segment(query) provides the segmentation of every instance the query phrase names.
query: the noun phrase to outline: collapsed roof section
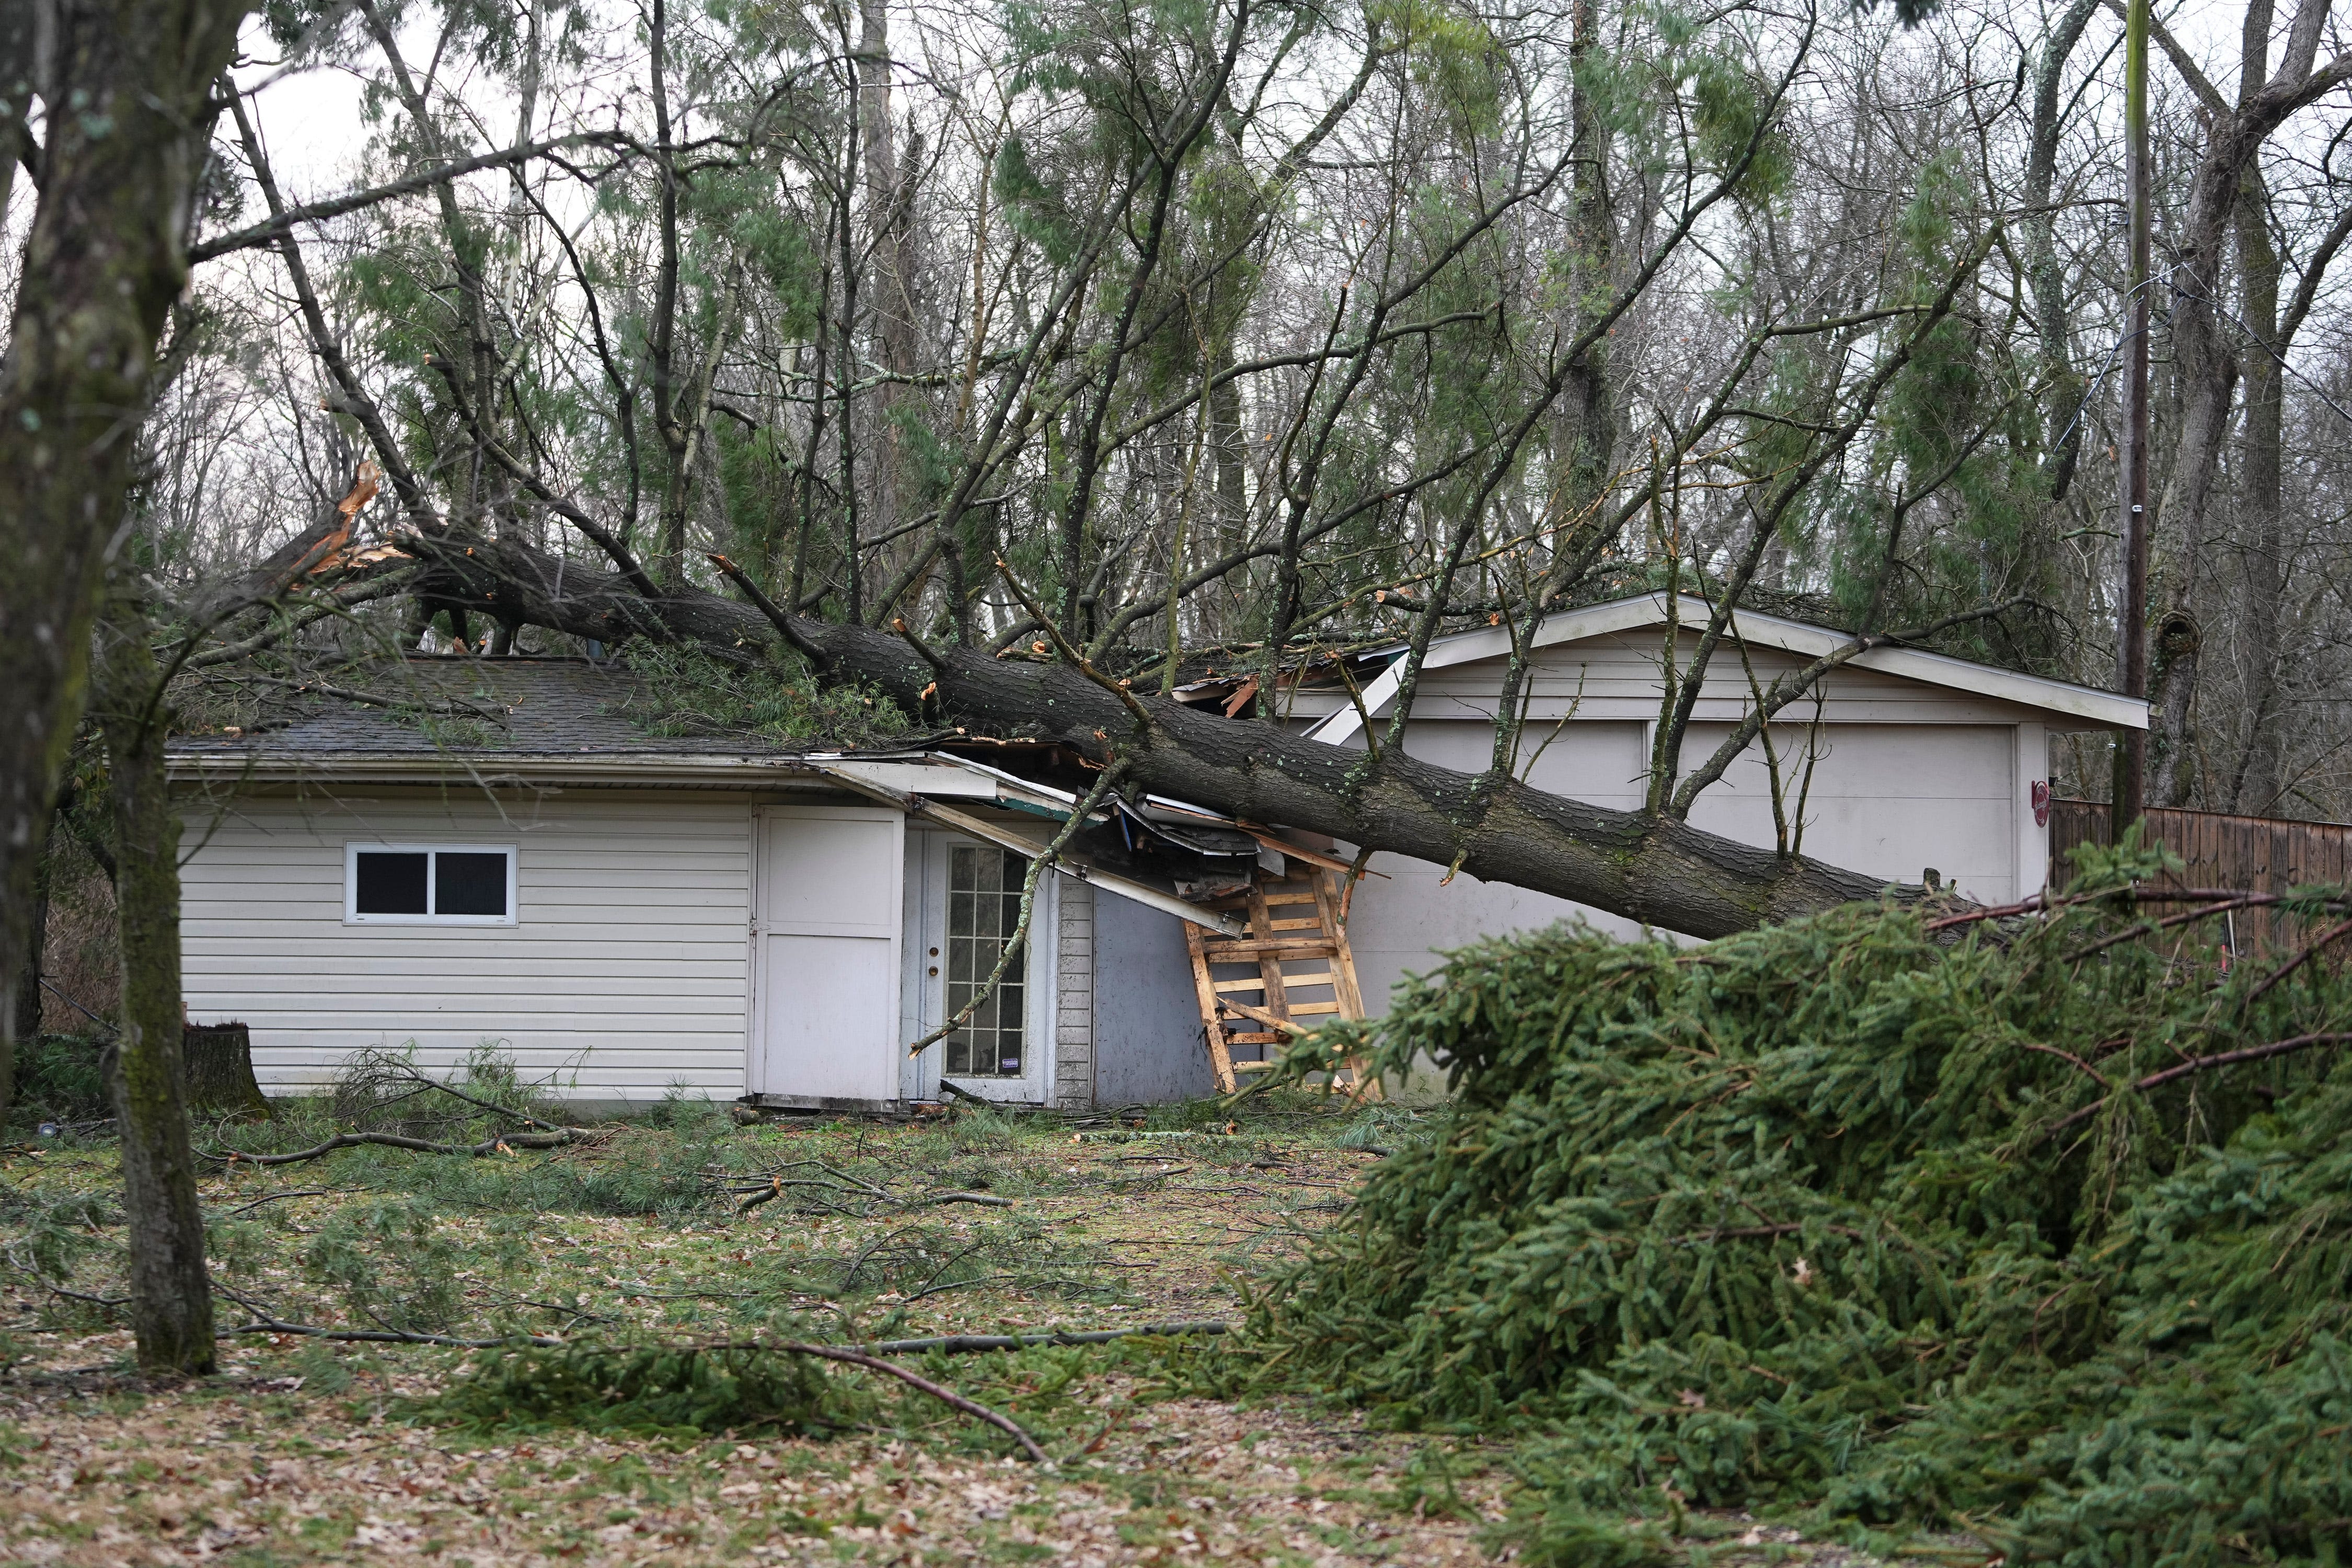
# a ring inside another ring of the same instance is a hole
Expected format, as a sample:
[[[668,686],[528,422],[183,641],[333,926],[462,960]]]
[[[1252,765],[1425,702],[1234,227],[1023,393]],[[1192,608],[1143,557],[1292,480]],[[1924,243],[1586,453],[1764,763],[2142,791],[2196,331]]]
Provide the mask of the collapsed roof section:
[[[1349,863],[1265,827],[1176,800],[1148,795],[1134,800],[1112,795],[1091,811],[1059,858],[1070,872],[1223,935],[1241,935],[1238,917],[1202,907],[1246,889],[1261,868],[1279,878],[1289,861],[1345,872]],[[1042,854],[1083,804],[1083,795],[943,751],[921,751],[892,755],[811,755],[808,766],[863,795],[1034,858]]]

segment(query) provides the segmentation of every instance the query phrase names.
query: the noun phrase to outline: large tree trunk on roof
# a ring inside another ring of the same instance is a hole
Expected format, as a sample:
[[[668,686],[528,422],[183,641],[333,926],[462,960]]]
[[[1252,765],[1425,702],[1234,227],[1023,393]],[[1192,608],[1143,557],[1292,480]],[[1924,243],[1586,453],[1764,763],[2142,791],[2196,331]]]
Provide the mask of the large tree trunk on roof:
[[[1879,895],[1880,879],[1730,840],[1675,821],[1587,805],[1509,781],[1460,773],[1387,750],[1376,755],[1312,741],[1269,722],[1228,720],[1159,697],[1131,693],[1148,725],[1108,689],[1066,664],[994,658],[965,647],[936,650],[937,667],[890,634],[790,616],[793,639],[816,651],[823,679],[866,681],[910,712],[987,736],[1024,735],[1062,742],[1097,762],[1126,758],[1139,786],[1262,823],[1280,824],[1444,865],[1479,879],[1531,889],[1691,936],[1716,937]],[[618,576],[599,576],[512,544],[474,542],[471,552],[439,551],[436,598],[472,604],[559,630],[607,641],[654,630],[729,655],[776,643],[780,634],[758,608],[694,591],[648,603]]]

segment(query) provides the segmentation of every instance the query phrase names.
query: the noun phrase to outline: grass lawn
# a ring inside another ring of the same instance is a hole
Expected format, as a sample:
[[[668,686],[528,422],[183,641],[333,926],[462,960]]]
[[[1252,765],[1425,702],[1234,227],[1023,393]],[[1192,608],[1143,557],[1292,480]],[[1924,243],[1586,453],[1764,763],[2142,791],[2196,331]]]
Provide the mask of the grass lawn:
[[[1025,1461],[1007,1436],[873,1372],[793,1361],[793,1375],[828,1379],[820,1431],[796,1433],[722,1403],[691,1421],[615,1420],[593,1397],[544,1409],[468,1370],[478,1352],[438,1345],[343,1343],[272,1331],[227,1334],[219,1376],[183,1385],[140,1380],[110,1298],[122,1289],[112,1146],[71,1136],[13,1140],[0,1154],[0,1237],[8,1265],[0,1309],[0,1561],[100,1565],[197,1561],[248,1565],[426,1560],[454,1565],[656,1563],[1455,1563],[1491,1561],[1511,1492],[1506,1449],[1465,1439],[1382,1431],[1359,1412],[1297,1396],[1245,1397],[1239,1385],[1258,1357],[1244,1341],[1161,1339],[897,1361],[1016,1420],[1055,1457],[1050,1468]],[[362,1147],[279,1168],[217,1164],[203,1190],[219,1282],[224,1331],[256,1321],[476,1338],[533,1334],[577,1344],[872,1339],[1237,1318],[1251,1284],[1335,1218],[1384,1144],[1423,1134],[1429,1117],[1387,1107],[1349,1113],[1305,1098],[1251,1100],[1229,1124],[1203,1106],[1078,1121],[982,1112],[909,1124],[840,1120],[738,1125],[710,1107],[677,1106],[566,1149],[478,1159]],[[1729,1518],[1690,1521],[1718,1562],[1784,1557],[1794,1533]],[[290,1150],[349,1121],[325,1103],[282,1109],[276,1124],[226,1130],[230,1145]]]

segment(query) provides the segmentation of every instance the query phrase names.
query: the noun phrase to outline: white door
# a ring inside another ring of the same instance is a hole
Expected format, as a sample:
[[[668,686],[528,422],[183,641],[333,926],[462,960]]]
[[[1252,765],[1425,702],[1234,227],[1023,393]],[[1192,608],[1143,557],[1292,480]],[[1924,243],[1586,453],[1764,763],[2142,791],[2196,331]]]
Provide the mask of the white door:
[[[909,1042],[931,1034],[970,1003],[999,963],[1015,927],[1028,861],[1017,853],[954,834],[921,833],[909,847],[906,878],[908,952],[903,1027]],[[1044,1103],[1049,1083],[1055,945],[1057,930],[1054,881],[1050,874],[1038,886],[1027,942],[991,996],[982,1001],[964,1026],[922,1052],[908,1091],[920,1098],[936,1098],[942,1079],[978,1097],[1012,1102]]]
[[[888,1101],[899,1096],[898,990],[904,817],[887,808],[772,806],[760,810],[754,910],[754,1006],[750,1091],[797,1103]]]

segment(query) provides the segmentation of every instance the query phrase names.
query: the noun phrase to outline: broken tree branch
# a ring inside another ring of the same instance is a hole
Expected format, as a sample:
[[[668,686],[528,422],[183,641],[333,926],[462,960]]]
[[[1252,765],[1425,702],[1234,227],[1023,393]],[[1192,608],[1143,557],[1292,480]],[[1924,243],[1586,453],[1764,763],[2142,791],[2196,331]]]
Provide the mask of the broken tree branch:
[[[478,1107],[548,1131],[583,1135],[579,1130],[565,1128],[532,1116],[517,1109],[467,1093],[417,1068],[413,1063],[379,1054],[377,1060],[370,1065],[387,1077],[415,1083],[420,1089],[436,1090]]]
[[[901,1198],[882,1190],[866,1187],[866,1193],[903,1209],[959,1205],[996,1207],[1014,1207],[1013,1200],[985,1193],[959,1191],[912,1198]],[[787,1189],[803,1188],[855,1195],[858,1189],[841,1186],[829,1182],[771,1177],[766,1184],[754,1188],[734,1190],[750,1194],[738,1205],[737,1214],[742,1214],[781,1197]]]
[[[1051,1457],[1022,1426],[1000,1413],[883,1358],[844,1347],[818,1345],[797,1342],[782,1342],[713,1348],[741,1348],[807,1356],[855,1365],[893,1376],[949,1406],[1002,1430],[1015,1440],[1033,1461],[1051,1466]]]
[[[212,1281],[215,1293],[252,1313],[257,1321],[217,1331],[216,1339],[257,1332],[283,1333],[338,1342],[417,1344],[454,1348],[486,1349],[519,1344],[555,1348],[565,1342],[542,1336],[510,1336],[500,1339],[469,1339],[388,1329],[368,1330],[341,1330],[288,1321],[278,1318],[270,1310],[216,1280]]]
[[[2249,1006],[2293,973],[2326,948],[2352,931],[2352,921],[2346,921],[2330,928],[2308,942],[2288,960],[2273,970],[2249,992],[2242,1005]]]
[[[440,164],[404,178],[279,212],[265,222],[202,240],[188,247],[188,261],[194,264],[236,251],[278,243],[305,224],[322,221],[457,181],[469,174],[509,166],[570,149],[599,145],[625,151],[635,149],[635,140],[619,132],[588,132],[495,151]]]
[[[1098,669],[1064,637],[1044,607],[1032,596],[1014,575],[1007,562],[1000,556],[993,563],[1000,575],[1025,610],[1036,622],[1065,662],[1122,702],[1140,730],[1149,731],[1151,717],[1138,700],[1126,682],[1115,680]]]
[[[822,671],[831,662],[826,649],[800,632],[797,618],[774,605],[756,584],[725,555],[713,552],[707,557],[741,592],[793,648],[803,655],[814,667]]]
[[[2262,1045],[2190,1059],[2141,1078],[2128,1087],[2141,1093],[2187,1076],[2213,1068],[2266,1059],[2317,1047],[2352,1041],[2352,1031],[2307,1034]],[[2047,1127],[2036,1138],[2038,1143],[2098,1113],[2114,1097],[2105,1094]]]
[[[947,1355],[1018,1350],[1043,1345],[1067,1346],[1106,1343],[1129,1337],[1223,1335],[1231,1331],[1231,1325],[1223,1321],[1181,1321],[1096,1331],[1055,1331],[1015,1335],[959,1334],[866,1342],[855,1347],[873,1354],[901,1354],[937,1351]]]
[[[583,1130],[565,1128],[552,1132],[520,1133],[494,1137],[474,1144],[444,1143],[390,1133],[367,1131],[339,1134],[310,1149],[280,1154],[256,1154],[232,1149],[220,1153],[205,1153],[205,1157],[229,1164],[247,1163],[257,1166],[274,1166],[306,1162],[345,1148],[373,1145],[409,1150],[414,1152],[485,1157],[524,1150],[551,1149],[585,1141],[592,1135]]]
[[[2144,1091],[2196,1072],[2220,1067],[2268,1058],[2318,1046],[2342,1043],[2352,1039],[2352,1032],[2312,1033],[2263,1045],[2192,1059],[2139,1079],[2132,1087]]]

